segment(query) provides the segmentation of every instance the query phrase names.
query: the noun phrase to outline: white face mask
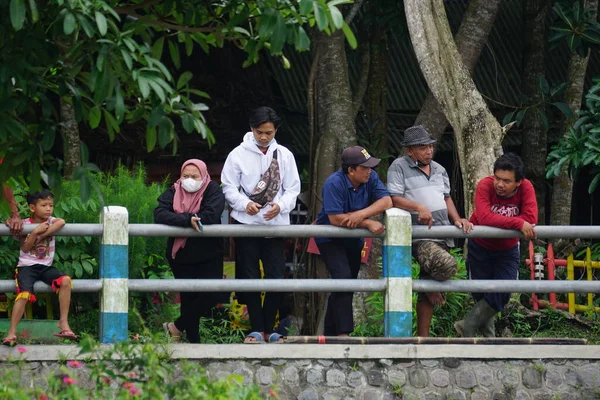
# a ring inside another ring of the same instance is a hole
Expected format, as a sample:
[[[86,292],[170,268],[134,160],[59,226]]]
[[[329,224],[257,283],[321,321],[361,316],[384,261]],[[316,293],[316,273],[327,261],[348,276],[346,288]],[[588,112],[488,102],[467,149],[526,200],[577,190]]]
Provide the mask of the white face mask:
[[[256,140],[257,139],[253,137],[254,144],[260,147],[268,147],[274,143],[275,142],[275,138],[271,139],[271,141],[265,146],[264,146]]]
[[[192,193],[196,192],[203,186],[204,180],[205,179],[203,179],[199,181],[192,178],[186,178],[181,181],[181,185],[183,189],[190,193]]]

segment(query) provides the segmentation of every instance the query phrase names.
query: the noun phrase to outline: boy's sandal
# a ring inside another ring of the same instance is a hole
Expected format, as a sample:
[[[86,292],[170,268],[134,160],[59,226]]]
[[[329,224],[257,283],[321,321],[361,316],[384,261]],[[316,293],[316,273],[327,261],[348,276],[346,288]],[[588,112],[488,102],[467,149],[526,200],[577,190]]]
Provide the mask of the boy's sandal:
[[[246,336],[244,342],[246,344],[260,344],[265,343],[262,334],[259,332],[252,332]]]
[[[11,347],[15,346],[17,343],[17,338],[15,337],[11,337],[13,338],[6,338],[2,341],[2,345],[8,346]]]
[[[284,336],[278,333],[274,332],[269,335],[267,343],[283,343],[284,341]]]
[[[69,339],[74,340],[78,340],[78,337],[72,330],[68,329],[63,329],[65,330],[61,330],[58,334],[52,334],[55,336],[61,338]]]
[[[169,326],[170,322],[165,322],[167,323],[163,323],[163,329],[167,338],[168,339],[173,343],[179,343],[181,338],[180,335],[174,335]]]

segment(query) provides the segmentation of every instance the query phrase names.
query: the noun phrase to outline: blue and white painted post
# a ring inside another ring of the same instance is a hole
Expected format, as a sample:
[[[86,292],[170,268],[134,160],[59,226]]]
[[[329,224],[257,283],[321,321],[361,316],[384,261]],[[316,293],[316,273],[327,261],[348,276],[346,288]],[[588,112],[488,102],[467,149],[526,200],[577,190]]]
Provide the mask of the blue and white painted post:
[[[386,210],[385,221],[386,230],[383,248],[383,275],[387,282],[387,292],[385,298],[385,305],[384,324],[386,337],[412,337],[412,277],[411,273],[412,263],[411,250],[412,230],[411,217],[409,212],[396,208]]]
[[[128,212],[125,207],[115,206],[103,207],[100,221],[103,225],[103,233],[100,248],[100,279],[102,284],[100,318],[100,343],[113,343],[128,340],[128,241],[129,237],[128,224]]]

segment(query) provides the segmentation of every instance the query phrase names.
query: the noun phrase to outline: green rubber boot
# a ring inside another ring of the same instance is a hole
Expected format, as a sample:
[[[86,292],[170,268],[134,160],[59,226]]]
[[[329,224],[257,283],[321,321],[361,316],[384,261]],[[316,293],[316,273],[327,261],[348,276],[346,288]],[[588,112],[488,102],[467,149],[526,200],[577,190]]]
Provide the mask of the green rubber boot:
[[[495,324],[496,319],[495,315],[489,319],[485,324],[485,325],[480,328],[480,332],[482,333],[484,337],[489,337],[493,338],[496,337]]]
[[[477,331],[482,328],[487,324],[489,320],[497,314],[497,311],[489,305],[486,301],[482,299],[474,305],[465,318],[463,326],[463,337],[474,337]]]

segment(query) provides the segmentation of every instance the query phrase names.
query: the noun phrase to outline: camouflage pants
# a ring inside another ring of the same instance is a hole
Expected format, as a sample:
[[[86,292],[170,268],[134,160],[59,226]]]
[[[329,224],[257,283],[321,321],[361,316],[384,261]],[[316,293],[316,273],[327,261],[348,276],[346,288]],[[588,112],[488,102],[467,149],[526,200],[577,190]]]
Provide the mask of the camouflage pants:
[[[429,240],[422,241],[416,241],[412,243],[412,255],[415,257],[421,268],[420,275],[420,279],[431,279],[439,281],[444,281],[449,279],[457,273],[457,261],[449,252],[449,248],[445,243]]]

